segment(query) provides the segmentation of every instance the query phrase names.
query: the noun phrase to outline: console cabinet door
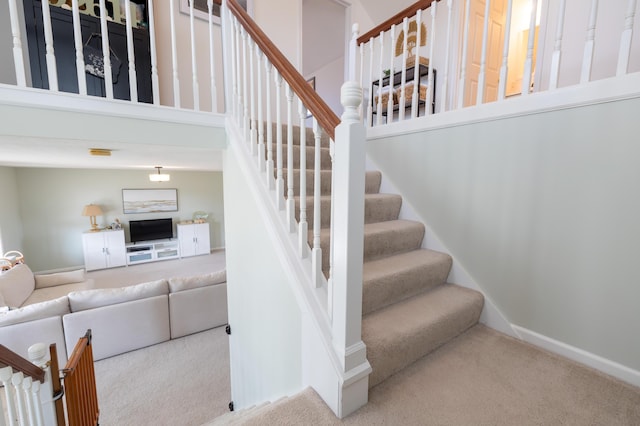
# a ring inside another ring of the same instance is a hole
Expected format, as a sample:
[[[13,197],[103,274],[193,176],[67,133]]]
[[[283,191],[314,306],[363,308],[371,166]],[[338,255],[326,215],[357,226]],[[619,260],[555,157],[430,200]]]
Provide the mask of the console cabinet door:
[[[181,257],[186,257],[210,253],[210,248],[209,223],[204,223],[202,224],[178,224],[178,237],[180,245],[180,253]]]
[[[126,265],[126,251],[124,235],[124,230],[120,230],[116,231],[104,232],[105,246],[107,249],[107,267],[117,267]]]
[[[210,244],[209,223],[204,223],[202,224],[194,224],[195,250],[195,255],[210,254]]]
[[[126,265],[126,253],[124,235],[124,230],[112,231],[88,232],[83,234],[83,245],[85,264],[86,271],[122,266]]]

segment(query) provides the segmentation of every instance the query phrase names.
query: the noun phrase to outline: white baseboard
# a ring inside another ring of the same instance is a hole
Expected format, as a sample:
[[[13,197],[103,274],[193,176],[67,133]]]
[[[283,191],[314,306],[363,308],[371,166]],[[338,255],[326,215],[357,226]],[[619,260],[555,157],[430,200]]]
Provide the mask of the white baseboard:
[[[640,387],[640,372],[631,368],[573,346],[567,344],[519,326],[512,324],[513,329],[520,339],[534,345],[600,371],[635,386]]]

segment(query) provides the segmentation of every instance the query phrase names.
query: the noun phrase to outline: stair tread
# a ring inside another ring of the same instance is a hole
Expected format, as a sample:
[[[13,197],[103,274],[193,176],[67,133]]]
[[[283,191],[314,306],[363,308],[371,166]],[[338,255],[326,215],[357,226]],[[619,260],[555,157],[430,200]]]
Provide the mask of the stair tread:
[[[427,249],[419,249],[365,262],[363,268],[363,314],[368,313],[407,298],[444,283],[450,271],[452,260],[448,254]]]
[[[363,317],[362,328],[362,339],[366,343],[368,357],[373,369],[370,379],[370,387],[374,386],[437,348],[477,323],[485,300],[481,293],[452,284],[444,284],[423,293],[374,312]]]

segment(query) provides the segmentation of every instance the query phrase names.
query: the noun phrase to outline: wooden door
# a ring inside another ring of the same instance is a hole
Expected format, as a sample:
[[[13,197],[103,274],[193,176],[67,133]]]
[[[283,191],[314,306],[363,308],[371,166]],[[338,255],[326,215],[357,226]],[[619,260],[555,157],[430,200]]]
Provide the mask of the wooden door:
[[[464,106],[475,105],[477,101],[478,86],[482,65],[482,51],[486,1],[490,1],[487,47],[487,54],[485,62],[485,82],[483,103],[497,100],[505,23],[506,19],[506,6],[507,0],[469,0],[470,4],[468,40],[468,51],[466,61],[466,68],[464,102]]]

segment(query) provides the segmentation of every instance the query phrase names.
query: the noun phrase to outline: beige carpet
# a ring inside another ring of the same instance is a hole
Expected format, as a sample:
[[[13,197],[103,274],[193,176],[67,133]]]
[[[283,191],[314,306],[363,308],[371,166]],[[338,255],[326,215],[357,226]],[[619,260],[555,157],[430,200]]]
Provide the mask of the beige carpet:
[[[311,389],[292,398],[267,406],[244,417],[240,411],[232,424],[265,425],[325,425],[336,424],[359,425],[572,425],[640,426],[640,390],[595,371],[513,339],[479,325],[370,390],[370,403],[340,422]]]

